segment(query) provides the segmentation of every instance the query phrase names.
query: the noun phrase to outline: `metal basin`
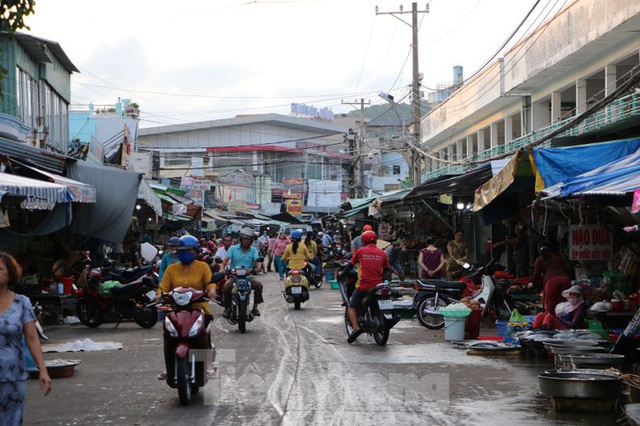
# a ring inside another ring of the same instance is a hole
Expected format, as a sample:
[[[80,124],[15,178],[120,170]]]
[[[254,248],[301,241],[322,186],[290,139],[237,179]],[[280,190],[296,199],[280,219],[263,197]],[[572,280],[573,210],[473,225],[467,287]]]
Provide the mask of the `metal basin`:
[[[614,399],[621,393],[622,387],[622,375],[619,371],[609,370],[575,369],[573,370],[550,370],[538,375],[540,389],[542,393],[555,397],[565,398]]]
[[[576,355],[572,354],[568,355],[572,363],[577,364],[584,364],[612,366],[619,365],[625,360],[625,356],[620,354],[600,353],[595,353],[591,354],[582,354]]]

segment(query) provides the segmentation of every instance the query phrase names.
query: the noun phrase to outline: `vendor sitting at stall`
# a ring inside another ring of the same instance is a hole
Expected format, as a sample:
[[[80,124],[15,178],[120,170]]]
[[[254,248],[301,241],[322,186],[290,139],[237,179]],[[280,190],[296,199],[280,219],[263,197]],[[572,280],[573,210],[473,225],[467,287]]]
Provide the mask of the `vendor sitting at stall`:
[[[574,285],[561,293],[567,301],[562,312],[559,312],[557,317],[547,312],[537,314],[532,325],[532,329],[562,330],[571,329],[577,329],[584,328],[585,318],[588,308],[584,300],[582,289],[579,285]]]

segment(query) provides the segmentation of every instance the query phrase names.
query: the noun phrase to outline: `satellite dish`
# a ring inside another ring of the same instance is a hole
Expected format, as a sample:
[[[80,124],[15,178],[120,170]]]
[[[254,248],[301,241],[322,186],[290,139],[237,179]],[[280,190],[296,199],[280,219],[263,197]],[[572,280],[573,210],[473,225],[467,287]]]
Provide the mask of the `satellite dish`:
[[[375,157],[380,155],[381,154],[380,150],[376,149],[370,151],[367,156],[369,160],[373,160]]]

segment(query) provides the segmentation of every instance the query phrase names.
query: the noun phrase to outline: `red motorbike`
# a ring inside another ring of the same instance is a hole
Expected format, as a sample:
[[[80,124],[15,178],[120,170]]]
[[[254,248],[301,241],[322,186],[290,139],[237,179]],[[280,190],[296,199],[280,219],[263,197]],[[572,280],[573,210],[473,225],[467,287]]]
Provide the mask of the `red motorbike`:
[[[157,283],[153,278],[145,276],[132,283],[121,285],[115,281],[111,282],[117,284],[111,287],[101,287],[105,284],[99,275],[94,276],[90,274],[87,278],[88,283],[86,288],[80,288],[74,294],[79,298],[76,304],[76,315],[83,325],[93,328],[100,326],[105,321],[116,321],[116,328],[123,319],[132,319],[140,326],[144,328],[152,328],[157,322],[157,307],[151,302],[154,297]]]
[[[167,376],[167,384],[172,388],[177,388],[180,401],[182,405],[189,405],[192,395],[198,393],[200,387],[205,386],[208,380],[207,371],[213,359],[214,346],[211,340],[210,327],[206,322],[204,312],[200,309],[194,309],[192,305],[199,302],[204,302],[209,300],[205,292],[186,287],[178,287],[168,293],[161,295],[163,306],[159,309],[167,311],[164,321],[164,353]],[[212,282],[217,282],[223,279],[224,273],[216,273]]]

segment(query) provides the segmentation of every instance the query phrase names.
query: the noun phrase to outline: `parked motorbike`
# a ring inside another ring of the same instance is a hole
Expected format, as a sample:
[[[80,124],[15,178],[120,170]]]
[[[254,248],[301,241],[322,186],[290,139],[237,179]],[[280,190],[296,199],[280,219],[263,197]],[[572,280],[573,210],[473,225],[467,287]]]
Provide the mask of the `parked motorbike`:
[[[76,315],[83,325],[93,328],[100,326],[105,320],[116,321],[116,328],[123,319],[132,319],[140,326],[144,328],[151,328],[157,323],[157,307],[151,302],[155,296],[155,291],[158,283],[150,277],[144,277],[138,281],[129,284],[114,286],[107,295],[103,295],[104,291],[100,291],[101,278],[89,276],[88,287],[84,289],[78,289],[75,294],[79,299],[76,305]]]
[[[473,282],[479,280],[481,287],[468,297],[469,299],[478,300],[482,309],[482,317],[490,312],[499,319],[508,321],[514,308],[514,303],[504,289],[497,286],[493,274],[500,265],[492,259],[488,264],[480,268],[471,275],[460,281],[432,280],[417,280],[415,287],[416,292],[412,306],[416,311],[419,322],[426,328],[434,330],[442,328],[445,322],[444,318],[439,309],[460,301],[468,287],[468,281]]]
[[[237,324],[241,333],[245,333],[246,329],[246,323],[251,322],[254,318],[251,312],[251,284],[249,280],[249,275],[252,271],[243,266],[234,268],[229,273],[234,279],[232,293],[231,314],[228,320],[231,324],[235,325]]]
[[[301,304],[309,300],[309,282],[303,272],[297,268],[288,272],[285,278],[284,284],[285,288],[283,293],[285,300],[289,303],[293,303],[296,310],[300,310]]]
[[[162,295],[161,300],[164,305],[161,309],[168,311],[164,319],[163,328],[165,365],[167,374],[166,382],[172,388],[177,388],[180,404],[189,405],[192,395],[198,393],[200,387],[206,386],[208,380],[207,371],[213,359],[214,346],[211,340],[210,326],[205,327],[205,318],[202,309],[193,309],[192,304],[209,300],[205,292],[186,287],[178,287],[170,292]]]
[[[354,332],[349,320],[348,311],[348,299],[344,298],[347,293],[346,289],[340,289],[343,296],[343,303],[346,307],[344,317],[345,326],[350,343],[356,339],[363,333],[368,333],[372,334],[375,341],[378,345],[383,346],[387,343],[390,331],[400,319],[400,316],[395,314],[391,297],[391,287],[385,283],[381,283],[368,291],[363,299],[361,304],[357,307],[358,321],[359,329]]]

